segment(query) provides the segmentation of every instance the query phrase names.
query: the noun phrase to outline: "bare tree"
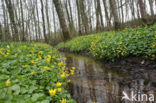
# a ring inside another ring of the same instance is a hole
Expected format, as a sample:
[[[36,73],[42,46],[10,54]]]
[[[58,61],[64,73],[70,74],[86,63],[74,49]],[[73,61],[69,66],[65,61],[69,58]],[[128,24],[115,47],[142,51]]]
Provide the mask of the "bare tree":
[[[42,19],[43,23],[42,22],[43,28],[43,33],[45,40],[46,43],[48,43],[48,39],[46,35],[46,31],[45,22],[44,11],[44,7],[43,2],[44,1],[40,0],[41,4]]]
[[[15,19],[12,5],[11,0],[5,0],[6,5],[8,9],[10,20],[12,24],[13,34],[13,39],[14,41],[18,41],[19,40],[17,27],[15,21]]]
[[[70,37],[69,33],[65,19],[63,11],[61,7],[61,4],[59,0],[53,0],[55,6],[59,19],[61,27],[63,32],[63,35],[64,39],[63,37],[64,41],[65,41],[69,39],[70,39]]]
[[[112,12],[114,18],[114,22],[115,30],[121,29],[120,28],[120,23],[117,10],[116,7],[117,9],[115,0],[109,0],[111,8],[111,12]]]

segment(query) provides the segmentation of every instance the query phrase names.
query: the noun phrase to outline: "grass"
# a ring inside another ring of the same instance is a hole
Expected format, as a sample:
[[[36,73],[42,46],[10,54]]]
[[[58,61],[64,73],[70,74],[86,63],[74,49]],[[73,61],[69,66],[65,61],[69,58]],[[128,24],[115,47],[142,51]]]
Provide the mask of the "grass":
[[[66,70],[69,68],[65,68],[65,64],[60,58],[58,51],[50,46],[46,44],[32,43],[26,43],[0,42],[0,95],[0,103],[75,103],[75,101],[71,99],[70,95],[65,88],[67,82],[70,82],[67,77],[73,75],[74,71],[75,68],[71,69],[72,72],[70,73]],[[66,59],[65,57],[64,60]]]
[[[56,46],[59,49],[63,48],[67,48],[72,52],[76,52],[78,53],[82,51],[87,51],[91,53],[94,57],[107,61],[113,61],[118,58],[132,56],[137,56],[142,57],[155,59],[156,57],[156,23],[155,25],[148,27],[140,27],[133,29],[127,29],[117,32],[106,32],[98,34],[94,34],[85,36],[77,37],[65,43],[61,43]]]

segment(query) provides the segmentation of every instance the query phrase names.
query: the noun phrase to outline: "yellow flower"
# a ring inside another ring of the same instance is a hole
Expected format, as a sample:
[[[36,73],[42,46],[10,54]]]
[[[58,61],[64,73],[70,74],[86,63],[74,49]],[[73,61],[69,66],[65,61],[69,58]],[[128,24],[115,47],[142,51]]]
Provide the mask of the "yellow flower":
[[[19,55],[17,54],[16,52],[15,56]]]
[[[6,86],[10,86],[11,84],[11,82],[9,78],[6,82]]]
[[[11,53],[7,52],[6,55],[9,55]]]
[[[59,67],[63,66],[63,62],[61,62],[59,63],[58,64]]]
[[[3,55],[5,54],[0,50],[0,54]]]
[[[31,72],[31,75],[34,75],[34,72]]]
[[[57,82],[56,85],[58,87],[60,87],[62,84],[59,82]]]
[[[28,68],[28,65],[27,64],[23,67]]]
[[[66,103],[68,101],[66,99],[62,99],[61,102],[62,103]]]
[[[55,96],[56,94],[56,89],[50,89],[49,92],[50,96]]]
[[[18,52],[21,53],[21,50],[19,49],[18,48]]]
[[[66,77],[64,71],[61,75],[61,78],[65,78]]]
[[[62,88],[59,88],[57,89],[59,93],[60,92],[62,91]]]
[[[71,80],[67,80],[68,83],[72,81]]]
[[[73,67],[71,68],[74,70],[77,68]]]
[[[156,56],[156,55],[153,54],[152,57],[155,58]]]
[[[50,62],[51,58],[51,56],[49,54],[48,57],[44,57],[46,61]]]
[[[29,57],[33,56],[31,54],[27,54],[28,58]]]
[[[38,54],[42,54],[44,52],[40,51],[39,52]]]
[[[63,58],[65,60],[68,58]]]
[[[122,57],[124,54],[122,51],[121,53]]]
[[[34,62],[32,59],[31,63],[33,64]]]
[[[37,61],[40,59],[38,58],[34,59]]]
[[[54,68],[56,66],[53,65],[50,67]]]
[[[123,42],[118,43],[121,45],[122,43]]]
[[[57,57],[57,61],[60,61],[62,59],[58,58]]]
[[[50,68],[46,66],[44,66],[45,71],[46,70],[49,70]]]
[[[151,46],[156,47],[156,45],[152,44],[154,45]]]
[[[74,70],[70,70],[72,76],[73,74],[74,76]]]

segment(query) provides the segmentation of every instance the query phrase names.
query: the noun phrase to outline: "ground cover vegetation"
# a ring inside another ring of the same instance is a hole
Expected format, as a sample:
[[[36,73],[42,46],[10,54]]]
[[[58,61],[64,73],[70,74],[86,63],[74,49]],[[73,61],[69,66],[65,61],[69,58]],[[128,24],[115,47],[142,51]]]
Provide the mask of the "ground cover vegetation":
[[[60,43],[56,46],[58,49],[65,48],[69,49],[71,52],[75,52],[78,53],[83,51],[87,51],[93,55],[94,57],[108,61],[113,61],[117,58],[123,57],[134,56],[149,58],[148,57],[155,59],[156,57],[156,25],[152,25],[154,26],[149,26],[134,28],[127,28],[121,31],[115,32],[114,31],[110,32],[106,32],[95,34],[84,36],[76,37],[69,41],[64,43]]]
[[[71,99],[70,95],[66,89],[65,88],[68,82],[70,82],[71,81],[67,78],[70,76],[74,74],[75,66],[70,69],[69,69],[65,67],[65,62],[66,58],[61,59],[57,50],[46,44],[34,43],[25,43],[5,42],[1,42],[0,45],[0,98],[0,103],[53,103],[75,103],[75,101]]]

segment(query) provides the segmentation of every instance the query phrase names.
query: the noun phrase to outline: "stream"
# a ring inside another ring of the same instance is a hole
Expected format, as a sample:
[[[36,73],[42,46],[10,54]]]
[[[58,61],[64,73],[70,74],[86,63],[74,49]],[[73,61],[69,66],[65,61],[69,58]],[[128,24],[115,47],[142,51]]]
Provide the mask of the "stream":
[[[66,61],[67,67],[71,68],[71,67],[75,66],[76,68],[74,76],[71,77],[71,83],[69,83],[68,87],[68,91],[69,91],[73,99],[74,99],[79,103],[132,103],[138,101],[142,103],[153,103],[156,99],[154,97],[154,101],[150,102],[148,101],[152,100],[152,95],[156,96],[156,87],[154,79],[155,79],[156,73],[151,74],[150,76],[145,76],[148,74],[146,73],[140,75],[146,75],[143,77],[148,77],[146,78],[138,78],[136,79],[135,75],[130,75],[129,71],[125,72],[120,71],[115,68],[106,68],[104,63],[93,59],[88,57],[81,56],[74,54],[61,53],[62,57],[66,57],[67,59]],[[122,101],[123,93],[123,92],[127,94],[130,100],[124,99]],[[134,94],[138,95],[134,98],[132,98],[132,95],[136,95]]]

